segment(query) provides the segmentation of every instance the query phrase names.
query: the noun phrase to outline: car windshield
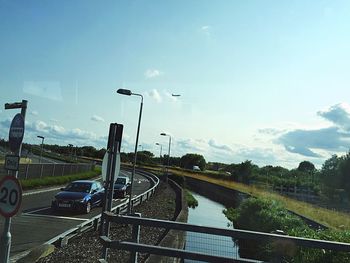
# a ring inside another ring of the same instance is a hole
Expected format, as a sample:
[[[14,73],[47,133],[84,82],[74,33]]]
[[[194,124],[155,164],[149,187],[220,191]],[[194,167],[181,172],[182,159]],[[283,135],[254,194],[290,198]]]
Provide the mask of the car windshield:
[[[169,220],[182,217],[181,209],[189,206],[186,224],[224,228],[223,237],[200,236],[184,228],[170,230],[180,239],[182,252],[173,252],[175,260],[187,262],[189,255],[208,253],[211,257],[197,256],[204,263],[219,256],[243,262],[350,262],[350,0],[263,0],[115,1],[70,0],[48,1],[0,0],[0,225],[10,229],[14,240],[9,247],[11,256],[25,248],[32,249],[37,239],[44,241],[69,230],[74,222],[78,224],[97,215],[97,211],[76,220],[56,217],[71,210],[84,213],[100,205],[105,209],[127,202],[127,214],[134,212],[133,204],[141,205],[134,211],[142,211],[142,218]],[[100,251],[99,236],[88,239],[82,241],[89,249],[73,245],[69,258],[85,257],[84,262],[94,262]],[[140,232],[140,241],[150,231],[142,251],[150,255],[150,261],[155,261],[152,239],[159,240],[166,234],[158,222]],[[33,195],[25,194],[22,200],[15,184],[7,185],[8,174],[13,172]],[[67,249],[63,249],[43,261],[64,262],[69,260]],[[124,263],[129,253],[108,249],[117,260]],[[39,223],[43,216],[56,222],[41,229]],[[113,226],[108,238],[121,237],[119,227]],[[15,216],[11,226],[5,222],[4,216]],[[141,245],[129,245],[122,248],[141,250]],[[238,228],[253,232],[238,236]],[[21,214],[20,200],[28,212]],[[310,241],[306,239],[323,239],[326,243]],[[329,242],[342,242],[348,245],[335,245]],[[190,226],[192,230],[210,230]],[[158,252],[167,256],[166,249]],[[86,231],[94,235],[100,231]],[[0,263],[5,262],[0,253]],[[117,211],[124,212],[124,205]]]
[[[126,178],[117,178],[116,182],[114,183],[119,184],[126,184]]]
[[[70,183],[65,189],[65,191],[74,192],[80,192],[89,193],[91,188],[91,184],[89,183]]]

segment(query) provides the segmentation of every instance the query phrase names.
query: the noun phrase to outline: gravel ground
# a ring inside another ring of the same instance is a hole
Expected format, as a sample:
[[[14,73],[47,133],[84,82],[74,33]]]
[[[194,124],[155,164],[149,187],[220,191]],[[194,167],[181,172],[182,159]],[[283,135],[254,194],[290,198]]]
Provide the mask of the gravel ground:
[[[39,261],[40,263],[53,262],[61,263],[62,262],[98,262],[98,260],[101,256],[102,246],[99,240],[98,232],[92,230],[79,235],[69,242],[68,246],[56,249],[55,252],[44,258]],[[148,201],[147,201],[135,208],[135,212],[141,213],[142,217],[157,218],[157,219],[172,220],[175,212],[175,192],[167,185],[161,182],[154,196]],[[165,230],[161,229],[146,227],[141,227],[140,242],[147,244],[156,244],[162,237]],[[131,237],[131,226],[111,224],[110,236],[112,240],[124,240]],[[129,257],[129,252],[117,250],[109,250],[109,255],[108,262],[127,262]],[[138,262],[144,262],[147,256],[146,254],[140,254]]]

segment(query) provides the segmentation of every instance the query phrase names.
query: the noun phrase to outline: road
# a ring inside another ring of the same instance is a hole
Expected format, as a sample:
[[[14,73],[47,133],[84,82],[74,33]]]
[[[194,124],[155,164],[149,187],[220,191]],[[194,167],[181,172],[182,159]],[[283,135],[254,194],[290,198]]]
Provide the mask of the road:
[[[24,193],[21,208],[17,215],[12,218],[12,222],[11,231],[12,237],[11,256],[15,255],[44,243],[54,237],[101,213],[101,207],[93,208],[89,214],[83,214],[68,212],[55,212],[50,208],[51,202],[55,194],[59,192],[59,188],[57,186],[56,188],[46,189],[39,191],[28,192]],[[144,177],[135,173],[133,192],[133,196],[138,195],[150,188],[151,183]],[[3,231],[4,218],[1,217],[0,225],[1,235]],[[127,199],[118,199],[113,202],[114,206]],[[121,173],[130,177],[130,172],[122,171]]]

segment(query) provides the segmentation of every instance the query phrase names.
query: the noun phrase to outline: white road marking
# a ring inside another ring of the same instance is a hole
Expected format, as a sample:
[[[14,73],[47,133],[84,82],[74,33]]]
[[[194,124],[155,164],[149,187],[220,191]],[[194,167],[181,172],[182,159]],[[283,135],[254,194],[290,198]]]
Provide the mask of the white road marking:
[[[49,207],[44,207],[46,208],[41,208],[36,210],[23,213],[24,214],[31,214],[35,213],[39,211],[45,210],[51,208]]]
[[[36,191],[26,192],[21,195],[24,196],[28,196],[30,195],[43,193],[47,192],[54,191],[58,190],[62,188],[62,186],[60,187],[52,188],[40,190]]]
[[[87,221],[91,219],[78,218],[72,217],[59,216],[49,215],[38,214],[26,213],[22,213],[22,215],[26,216],[43,217],[51,218],[64,219],[80,221]]]

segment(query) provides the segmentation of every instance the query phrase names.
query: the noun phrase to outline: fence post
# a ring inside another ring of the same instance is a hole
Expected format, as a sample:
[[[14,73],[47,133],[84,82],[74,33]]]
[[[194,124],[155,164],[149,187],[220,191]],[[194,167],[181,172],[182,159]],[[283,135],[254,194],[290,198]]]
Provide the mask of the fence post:
[[[43,170],[43,164],[41,164],[40,178],[42,178]]]
[[[29,162],[26,167],[25,175],[25,179],[29,179],[28,178],[29,164]]]
[[[64,176],[64,172],[65,164],[63,164],[62,172],[62,176]]]
[[[132,241],[133,241],[138,244],[139,243],[140,225],[137,224],[136,226],[136,224],[132,226]],[[133,251],[131,252],[130,263],[137,263],[138,253],[139,252]],[[132,216],[141,218],[141,213],[134,213]]]
[[[54,162],[53,167],[52,176],[54,176],[55,172],[55,164]]]

